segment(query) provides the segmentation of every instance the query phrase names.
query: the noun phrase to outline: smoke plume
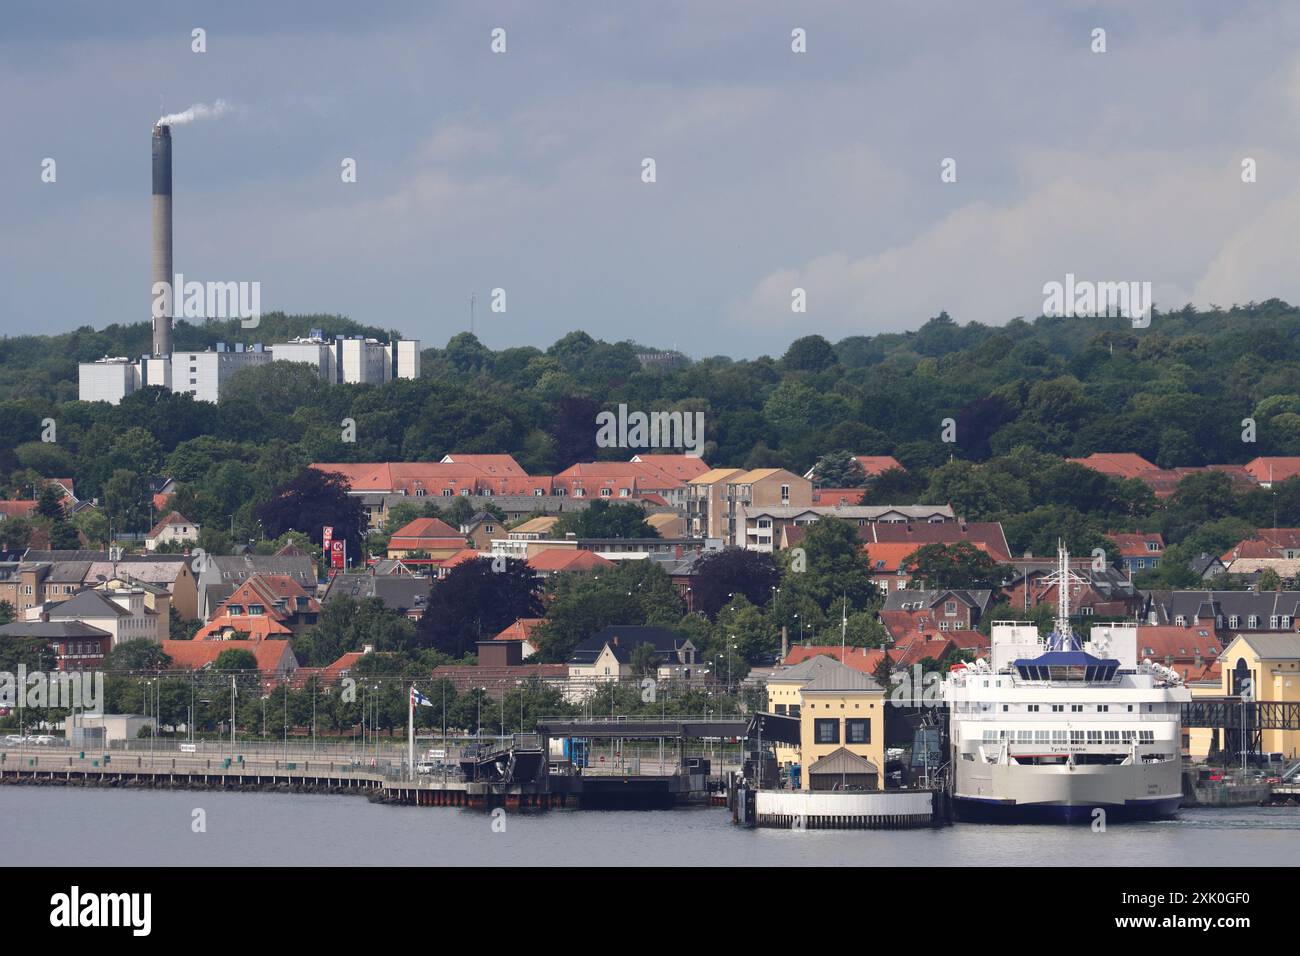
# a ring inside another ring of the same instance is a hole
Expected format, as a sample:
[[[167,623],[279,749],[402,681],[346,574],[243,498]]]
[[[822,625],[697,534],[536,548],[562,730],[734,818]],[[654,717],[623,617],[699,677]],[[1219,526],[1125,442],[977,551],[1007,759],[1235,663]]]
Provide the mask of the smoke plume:
[[[230,111],[231,107],[226,101],[219,99],[211,104],[201,103],[194,104],[182,112],[164,115],[157,121],[156,125],[182,125],[203,119],[213,119],[218,118]]]

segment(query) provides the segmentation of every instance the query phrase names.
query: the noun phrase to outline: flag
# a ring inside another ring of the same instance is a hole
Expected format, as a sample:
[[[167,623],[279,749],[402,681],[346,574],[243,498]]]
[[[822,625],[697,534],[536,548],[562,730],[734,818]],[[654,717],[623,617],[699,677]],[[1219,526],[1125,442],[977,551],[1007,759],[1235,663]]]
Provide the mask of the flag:
[[[428,706],[432,706],[432,701],[425,697],[412,685],[411,692],[411,703],[417,705]]]

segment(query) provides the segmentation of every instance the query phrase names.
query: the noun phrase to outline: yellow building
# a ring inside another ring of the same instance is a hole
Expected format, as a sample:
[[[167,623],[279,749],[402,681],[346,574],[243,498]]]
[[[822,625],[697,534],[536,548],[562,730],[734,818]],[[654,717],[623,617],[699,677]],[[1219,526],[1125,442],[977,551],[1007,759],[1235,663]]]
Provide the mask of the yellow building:
[[[768,711],[800,719],[800,746],[776,745],[777,763],[801,765],[801,789],[839,789],[845,786],[872,789],[883,789],[885,749],[884,745],[885,691],[875,679],[822,654],[773,674],[767,681]]]
[[[885,748],[884,744],[885,690],[871,677],[832,660],[833,666],[802,687],[800,715],[801,788],[805,790],[830,790],[843,788],[884,789]]]
[[[1264,633],[1260,634],[1239,634],[1225,649],[1220,658],[1222,673],[1220,695],[1235,696],[1240,693],[1245,680],[1249,678],[1254,699],[1263,702],[1300,702],[1300,633]],[[1280,752],[1292,759],[1300,754],[1300,730],[1262,730],[1261,749],[1266,752]]]

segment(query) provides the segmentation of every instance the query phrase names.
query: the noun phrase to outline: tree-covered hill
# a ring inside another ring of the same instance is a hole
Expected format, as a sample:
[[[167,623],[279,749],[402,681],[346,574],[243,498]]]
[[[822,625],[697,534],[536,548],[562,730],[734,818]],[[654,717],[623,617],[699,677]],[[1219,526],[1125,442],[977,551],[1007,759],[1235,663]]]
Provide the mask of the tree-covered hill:
[[[574,331],[547,348],[517,347],[493,351],[465,332],[423,353],[423,378],[377,386],[326,386],[305,367],[276,364],[238,373],[217,406],[147,388],[116,407],[75,402],[75,362],[107,354],[136,355],[148,347],[148,325],[0,341],[0,478],[7,494],[29,496],[33,476],[74,477],[80,497],[100,497],[116,528],[140,528],[149,516],[134,500],[148,475],[168,474],[185,484],[195,521],[249,531],[254,510],[310,461],[434,460],[449,452],[509,452],[535,474],[548,474],[581,460],[628,457],[630,450],[596,448],[595,413],[625,402],[631,410],[703,411],[707,460],[716,466],[783,466],[802,474],[829,450],[896,456],[908,470],[869,492],[894,500],[951,501],[967,518],[1004,520],[1013,548],[1036,547],[1060,532],[1080,547],[1121,526],[1165,530],[1171,543],[1194,537],[1208,523],[1234,520],[1231,532],[1273,520],[1300,525],[1299,505],[1285,494],[1235,495],[1205,478],[1172,508],[1157,504],[1143,486],[1109,480],[1061,460],[1098,451],[1133,451],[1164,467],[1244,462],[1259,455],[1300,454],[1300,311],[1277,300],[1229,310],[1155,312],[1149,328],[1135,329],[1124,319],[1040,318],[1001,326],[959,325],[943,314],[913,332],[828,341],[816,335],[796,339],[782,357],[697,359],[678,369],[642,369],[633,342],[607,343]],[[276,341],[318,326],[331,333],[385,335],[339,317],[267,315],[258,330],[241,330],[236,322],[177,327],[178,347],[205,347],[217,341]],[[57,424],[57,442],[40,441],[45,418]],[[356,420],[355,443],[342,441],[344,418]],[[1257,441],[1243,442],[1243,419],[1254,419]],[[953,420],[953,442],[944,441],[945,419]]]

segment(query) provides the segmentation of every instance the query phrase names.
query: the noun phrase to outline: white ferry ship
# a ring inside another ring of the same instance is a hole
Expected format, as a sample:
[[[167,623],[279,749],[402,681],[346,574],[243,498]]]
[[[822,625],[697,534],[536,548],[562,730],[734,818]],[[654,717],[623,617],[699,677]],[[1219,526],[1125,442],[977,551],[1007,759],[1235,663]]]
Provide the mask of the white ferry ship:
[[[1058,612],[1053,632],[1045,642],[1034,625],[1021,622],[993,623],[990,660],[954,668],[944,682],[944,697],[949,707],[954,809],[961,820],[1070,822],[1091,821],[1099,807],[1108,821],[1173,817],[1181,803],[1181,707],[1191,696],[1175,671],[1147,660],[1137,662],[1136,624],[1095,626],[1085,644],[1073,634],[1069,619],[1070,591],[1080,579],[1068,569],[1068,554],[1061,548],[1055,579],[1058,583]]]

